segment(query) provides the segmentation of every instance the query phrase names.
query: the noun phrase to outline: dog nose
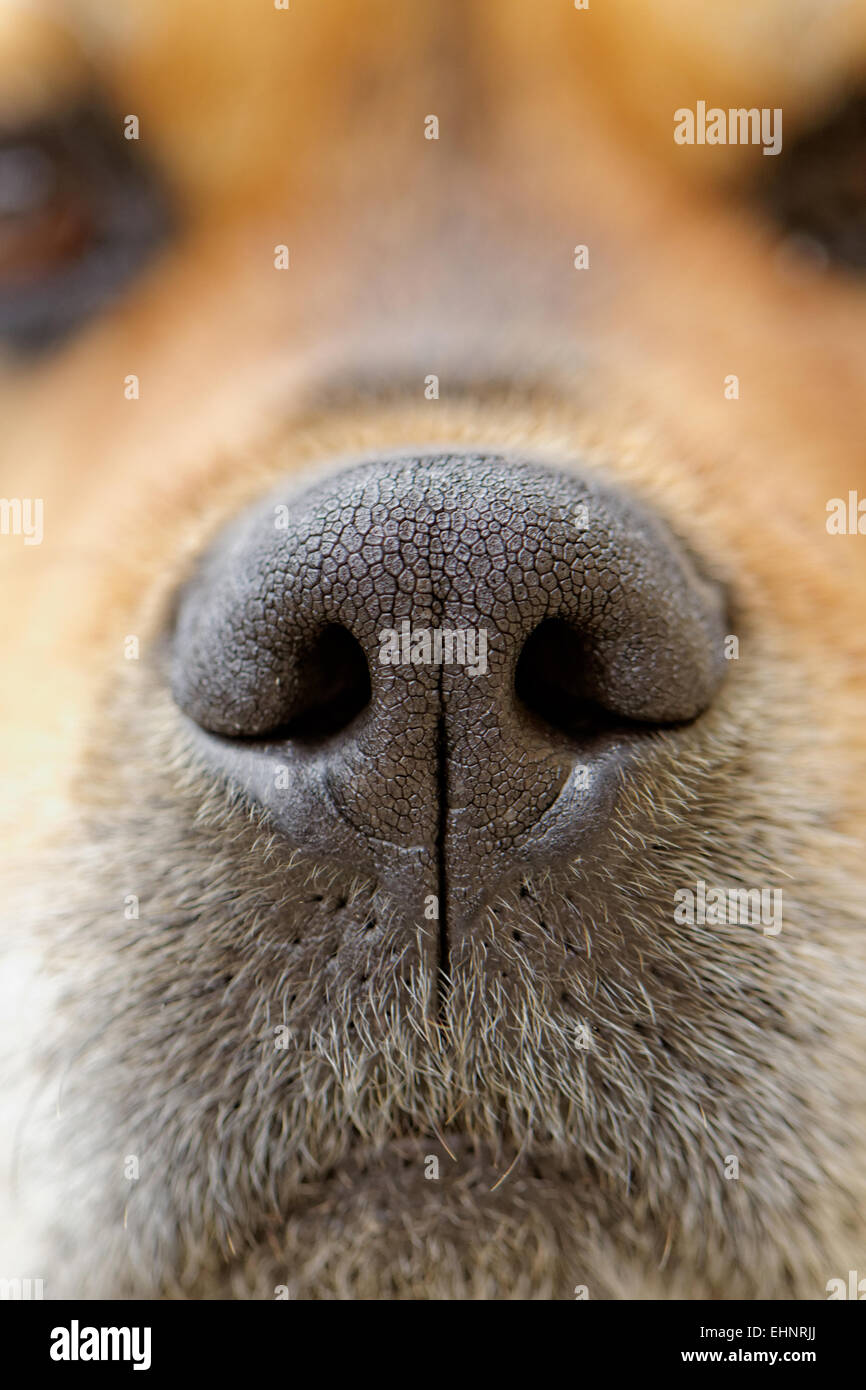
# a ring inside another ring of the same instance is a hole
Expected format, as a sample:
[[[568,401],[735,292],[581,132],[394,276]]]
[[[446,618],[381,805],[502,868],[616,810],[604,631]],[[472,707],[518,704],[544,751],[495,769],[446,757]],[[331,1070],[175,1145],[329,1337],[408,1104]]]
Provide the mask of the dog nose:
[[[270,818],[292,849],[366,873],[421,927],[431,892],[449,916],[453,933],[468,930],[480,909],[507,879],[584,851],[615,810],[624,766],[638,776],[647,729],[693,720],[709,705],[724,673],[724,596],[657,517],[626,493],[575,472],[503,457],[449,455],[377,459],[301,488],[281,485],[219,534],[180,596],[172,652],[172,690],[205,762]]]

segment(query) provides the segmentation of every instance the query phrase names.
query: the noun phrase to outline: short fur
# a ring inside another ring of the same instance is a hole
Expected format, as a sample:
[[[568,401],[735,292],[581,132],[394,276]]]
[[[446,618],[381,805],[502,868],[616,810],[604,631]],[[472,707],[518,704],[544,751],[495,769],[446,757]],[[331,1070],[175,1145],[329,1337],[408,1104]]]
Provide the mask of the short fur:
[[[315,94],[326,171],[277,143],[264,157],[261,133],[306,110],[285,76],[296,50],[268,62],[231,150],[218,158],[181,102],[187,45],[206,28],[204,102],[221,111],[219,72],[255,64],[274,36],[259,18],[239,36],[227,14],[149,3],[127,36],[100,29],[100,62],[133,110],[150,89],[161,156],[193,209],[186,240],[141,290],[52,363],[9,379],[4,495],[41,493],[52,531],[38,553],[3,552],[10,601],[5,656],[18,675],[4,718],[17,732],[7,844],[16,879],[8,922],[5,1134],[11,1203],[0,1272],[44,1275],[50,1295],[295,1297],[568,1298],[582,1284],[593,1297],[823,1297],[827,1280],[863,1263],[866,1200],[864,1046],[864,741],[861,714],[865,572],[856,541],[826,536],[824,500],[857,485],[863,309],[807,281],[779,290],[761,234],[718,209],[690,176],[671,172],[617,106],[617,62],[589,67],[547,16],[531,36],[509,7],[454,13],[436,50],[427,23],[384,3],[381,52],[347,46],[340,4],[298,19],[307,90]],[[438,1018],[425,1007],[434,986],[399,904],[347,866],[288,856],[265,819],[215,782],[190,748],[166,687],[159,645],[179,585],[222,522],[288,470],[322,469],[376,450],[439,445],[518,450],[615,480],[653,506],[729,588],[741,654],[712,708],[686,730],[654,735],[650,775],[624,783],[619,809],[593,858],[503,886],[474,945],[455,961]],[[777,939],[748,927],[678,927],[672,895],[697,881],[784,888],[784,924]],[[798,316],[810,309],[817,339],[847,344],[844,368],[824,368],[804,346]],[[587,239],[614,267],[575,289],[570,246]],[[293,244],[293,292],[273,306],[272,243]],[[441,107],[460,139],[423,147],[423,114]],[[370,114],[342,109],[346,72],[370,90]],[[372,189],[331,149],[350,133]],[[744,401],[722,400],[724,370],[740,371]],[[125,372],[141,374],[142,400],[122,402]],[[737,248],[719,294],[714,281],[724,246]],[[425,373],[439,372],[442,399],[423,401]],[[618,278],[632,273],[626,336]],[[141,638],[141,661],[123,661],[125,635]],[[402,118],[419,73],[426,101]],[[428,1154],[440,1159],[439,1182],[424,1177]],[[123,1175],[127,1155],[140,1160],[137,1182]],[[141,901],[138,920],[123,916],[130,893]],[[444,197],[455,223],[430,218]],[[510,103],[494,86],[511,75]]]

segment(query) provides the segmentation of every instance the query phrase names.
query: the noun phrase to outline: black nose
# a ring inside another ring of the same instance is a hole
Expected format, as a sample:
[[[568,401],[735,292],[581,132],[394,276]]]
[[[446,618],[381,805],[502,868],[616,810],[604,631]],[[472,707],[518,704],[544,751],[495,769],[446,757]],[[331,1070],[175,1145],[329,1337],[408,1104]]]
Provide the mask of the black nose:
[[[583,850],[613,811],[623,764],[639,757],[647,726],[691,720],[709,704],[723,674],[724,598],[657,518],[619,491],[539,465],[492,456],[424,456],[365,463],[298,492],[287,483],[226,528],[181,596],[173,653],[174,699],[194,723],[206,760],[267,811],[293,848],[367,872],[422,927],[429,894],[444,898],[453,934],[468,930],[482,903],[510,877]]]

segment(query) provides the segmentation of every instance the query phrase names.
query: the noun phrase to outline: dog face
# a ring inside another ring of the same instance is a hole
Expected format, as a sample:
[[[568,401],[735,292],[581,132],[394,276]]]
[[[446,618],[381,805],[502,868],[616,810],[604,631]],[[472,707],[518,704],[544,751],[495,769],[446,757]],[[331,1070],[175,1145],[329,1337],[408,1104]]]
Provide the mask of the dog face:
[[[678,4],[528,15],[524,7],[367,7],[362,29],[340,3],[243,14],[230,5],[141,3],[121,18],[95,0],[52,15],[16,5],[3,18],[2,273],[5,573],[11,905],[7,930],[7,1133],[18,1136],[4,1261],[45,1271],[49,1292],[123,1296],[572,1297],[815,1296],[863,1254],[863,739],[860,709],[864,573],[853,491],[862,486],[863,299],[852,197],[807,198],[811,142],[825,140],[843,182],[857,142],[831,107],[857,75],[866,47],[807,7],[797,36],[774,1],[726,11],[724,33]],[[706,107],[783,112],[783,147],[677,142],[673,116]],[[836,497],[855,534],[830,527]]]

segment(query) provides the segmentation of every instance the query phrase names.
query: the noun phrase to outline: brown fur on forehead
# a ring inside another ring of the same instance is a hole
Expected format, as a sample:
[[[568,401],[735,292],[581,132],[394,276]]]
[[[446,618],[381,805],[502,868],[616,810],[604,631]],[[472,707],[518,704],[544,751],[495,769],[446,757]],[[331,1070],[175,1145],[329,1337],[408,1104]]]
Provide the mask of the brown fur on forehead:
[[[305,366],[287,347],[303,335],[305,356],[334,354],[350,319],[365,351],[389,301],[387,331],[399,340],[406,283],[415,297],[441,263],[459,267],[453,301],[464,320],[478,285],[513,259],[493,298],[489,337],[499,339],[509,302],[530,279],[560,333],[599,343],[610,333],[618,366],[676,419],[682,399],[690,401],[690,425],[709,443],[720,436],[754,444],[760,435],[813,471],[862,469],[864,343],[858,295],[846,283],[779,273],[771,241],[742,209],[702,192],[686,166],[660,168],[645,156],[647,118],[668,121],[670,99],[643,100],[640,126],[622,117],[641,89],[632,76],[651,41],[673,83],[698,53],[727,105],[732,77],[710,16],[681,18],[678,0],[645,10],[624,1],[593,16],[555,7],[539,16],[514,3],[490,9],[380,5],[360,32],[341,0],[313,9],[243,14],[235,4],[144,0],[122,22],[102,0],[69,5],[66,25],[86,49],[95,79],[107,81],[120,108],[143,108],[146,147],[155,141],[185,206],[184,233],[175,254],[59,364],[14,387],[2,401],[9,443],[43,471],[74,460],[76,476],[142,466],[148,450],[213,446],[295,385]],[[798,77],[815,90],[863,47],[824,22],[820,46],[785,30],[776,0],[726,9],[723,28],[740,76],[764,62],[749,34],[779,35],[768,50],[786,97]],[[148,385],[134,411],[109,388],[120,360],[132,360]],[[275,294],[271,247],[287,239],[297,260],[290,293]],[[578,231],[599,253],[580,293],[569,253]],[[446,128],[433,149],[422,138],[425,110],[439,111]],[[745,386],[735,407],[725,400],[718,382],[736,368]],[[466,226],[480,219],[485,231],[474,251],[465,252]],[[447,230],[431,214],[443,206],[462,216]],[[618,17],[617,43],[629,52],[602,61]],[[88,425],[94,411],[104,423],[105,451]],[[219,392],[212,388],[215,361],[224,364]],[[395,294],[395,266],[403,273],[404,297]],[[390,293],[366,294],[391,276]],[[9,33],[28,27],[16,10]],[[820,357],[833,362],[833,371],[814,370]],[[527,238],[515,260],[517,229]],[[665,164],[675,148],[665,132]],[[817,97],[801,100],[807,118]]]

